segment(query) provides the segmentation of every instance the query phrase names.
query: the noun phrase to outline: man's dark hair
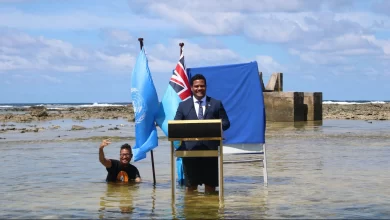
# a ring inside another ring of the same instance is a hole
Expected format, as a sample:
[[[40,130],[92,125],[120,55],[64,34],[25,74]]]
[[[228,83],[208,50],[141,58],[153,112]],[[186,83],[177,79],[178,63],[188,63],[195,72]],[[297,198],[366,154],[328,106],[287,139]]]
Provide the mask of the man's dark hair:
[[[120,149],[120,150],[127,149],[132,155],[132,150],[130,145],[126,143],[127,144],[123,144]]]
[[[197,74],[193,76],[190,81],[190,85],[192,86],[194,81],[197,80],[204,80],[205,84],[206,85],[207,85],[206,80],[206,78],[201,74]]]

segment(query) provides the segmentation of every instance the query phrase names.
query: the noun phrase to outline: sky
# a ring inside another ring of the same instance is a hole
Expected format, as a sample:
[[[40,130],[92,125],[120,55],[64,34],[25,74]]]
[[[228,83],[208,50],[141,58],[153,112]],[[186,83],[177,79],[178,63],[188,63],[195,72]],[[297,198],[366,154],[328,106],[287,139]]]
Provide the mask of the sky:
[[[143,38],[151,72],[160,101],[180,55],[179,42],[185,42],[184,53],[187,67],[211,66],[256,61],[267,85],[271,73],[283,72],[284,91],[309,92],[323,92],[323,100],[390,100],[390,1],[386,0],[203,0],[114,0],[0,0],[0,103],[10,103],[117,102],[130,102],[131,73],[139,50],[138,38]]]

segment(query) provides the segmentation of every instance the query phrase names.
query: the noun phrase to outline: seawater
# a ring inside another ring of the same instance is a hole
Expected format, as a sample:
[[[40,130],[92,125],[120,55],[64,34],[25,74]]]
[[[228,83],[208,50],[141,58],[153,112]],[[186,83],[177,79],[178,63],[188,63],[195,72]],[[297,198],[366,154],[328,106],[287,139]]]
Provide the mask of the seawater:
[[[171,204],[170,159],[169,143],[164,137],[159,140],[160,145],[154,151],[157,184],[153,187],[152,169],[150,157],[135,163],[140,171],[143,180],[141,184],[122,185],[105,183],[106,169],[98,162],[98,147],[102,138],[113,137],[113,143],[105,148],[106,158],[119,158],[119,146],[126,142],[134,145],[134,125],[130,122],[119,120],[91,120],[80,122],[63,120],[51,122],[42,122],[37,125],[48,129],[35,133],[24,133],[12,132],[0,133],[0,147],[2,166],[0,173],[0,218],[146,218],[180,219],[185,218],[256,218],[272,219],[279,218],[339,218],[386,219],[390,218],[390,174],[389,170],[390,146],[390,122],[382,121],[325,120],[321,123],[268,123],[266,132],[269,185],[265,187],[263,183],[262,169],[258,163],[240,164],[225,164],[225,197],[222,205],[218,202],[218,195],[203,195],[203,186],[198,193],[187,196],[183,188],[178,187],[176,205]],[[89,127],[84,131],[70,131],[70,126],[77,123]],[[60,129],[53,130],[48,128],[53,124],[60,125]],[[108,131],[107,128],[118,126],[120,130]],[[257,156],[242,156],[242,159],[252,159]],[[26,124],[6,123],[21,127]],[[93,128],[100,125],[105,127]]]
[[[95,102],[93,103],[0,103],[0,109],[0,113],[2,113],[1,111],[4,110],[11,108],[28,108],[34,106],[42,106],[47,108],[48,109],[56,109],[60,110],[66,108],[73,107],[77,108],[82,107],[96,107],[119,106],[126,106],[132,103],[130,102],[105,102],[101,103]],[[390,100],[323,100],[323,104],[383,104],[390,103]]]

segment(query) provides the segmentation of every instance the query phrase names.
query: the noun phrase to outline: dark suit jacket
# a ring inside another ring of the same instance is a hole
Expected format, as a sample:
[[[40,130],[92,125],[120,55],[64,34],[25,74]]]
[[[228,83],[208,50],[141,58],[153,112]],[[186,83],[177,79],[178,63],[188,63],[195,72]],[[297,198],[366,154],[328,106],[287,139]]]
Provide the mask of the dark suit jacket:
[[[230,122],[227,115],[225,110],[221,101],[212,98],[208,96],[206,98],[206,104],[205,108],[204,119],[222,119],[222,129],[227,130],[230,126]],[[180,103],[177,110],[174,120],[198,120],[193,101],[193,97]],[[181,146],[178,150],[203,150],[210,149],[214,150],[218,149],[219,141],[184,141]]]

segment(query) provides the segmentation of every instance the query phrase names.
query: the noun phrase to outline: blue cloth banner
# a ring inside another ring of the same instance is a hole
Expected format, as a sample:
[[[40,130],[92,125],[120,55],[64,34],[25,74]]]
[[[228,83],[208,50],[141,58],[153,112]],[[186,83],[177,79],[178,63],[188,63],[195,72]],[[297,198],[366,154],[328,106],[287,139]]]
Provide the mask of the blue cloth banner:
[[[229,65],[205,67],[193,68],[188,68],[187,72],[190,78],[196,74],[203,74],[207,82],[207,95],[217,99],[221,100],[227,112],[231,126],[224,134],[225,139],[223,144],[242,144],[265,143],[265,131],[266,123],[264,101],[258,70],[257,61],[248,63]]]
[[[133,147],[134,161],[138,161],[142,159],[146,158],[146,153],[158,146],[158,141],[157,132],[155,124],[155,116],[158,110],[159,103],[158,98],[148,65],[148,61],[143,47],[138,56],[132,73],[131,94],[135,117],[135,146]]]

